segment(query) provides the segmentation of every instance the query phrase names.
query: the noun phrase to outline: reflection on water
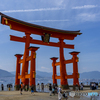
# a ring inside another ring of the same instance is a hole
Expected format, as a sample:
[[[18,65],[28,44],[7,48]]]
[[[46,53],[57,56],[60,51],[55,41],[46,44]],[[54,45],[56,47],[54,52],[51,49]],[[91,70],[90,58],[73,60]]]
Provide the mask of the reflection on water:
[[[44,92],[49,92],[49,90],[48,86],[45,86],[44,88]],[[8,90],[7,85],[4,85],[4,91],[9,91],[9,88]],[[10,91],[14,91],[15,89],[13,84],[11,89],[10,87]],[[41,89],[41,85],[40,87],[40,91],[38,92],[42,92]],[[36,87],[36,91],[39,91],[37,89],[37,85]],[[1,88],[0,86],[0,91],[2,91]]]

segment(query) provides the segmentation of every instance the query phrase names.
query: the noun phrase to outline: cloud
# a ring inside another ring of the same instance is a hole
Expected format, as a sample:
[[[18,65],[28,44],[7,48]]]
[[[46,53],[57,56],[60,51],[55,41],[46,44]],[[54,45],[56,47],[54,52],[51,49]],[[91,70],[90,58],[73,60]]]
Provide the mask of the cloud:
[[[41,69],[43,69],[50,70],[50,69],[45,67],[41,67]]]
[[[96,5],[83,5],[85,6],[80,6],[72,7],[72,9],[82,9],[95,8],[99,6]]]
[[[82,13],[77,15],[77,19],[81,21],[94,21],[98,20],[98,15],[94,13]]]
[[[59,10],[66,9],[64,8],[42,8],[40,9],[33,9],[21,10],[10,10],[0,11],[0,12],[5,13],[9,13],[22,12],[27,12],[40,11],[48,11]]]
[[[64,20],[39,20],[27,21],[30,22],[60,22],[69,21],[71,20],[66,19]]]

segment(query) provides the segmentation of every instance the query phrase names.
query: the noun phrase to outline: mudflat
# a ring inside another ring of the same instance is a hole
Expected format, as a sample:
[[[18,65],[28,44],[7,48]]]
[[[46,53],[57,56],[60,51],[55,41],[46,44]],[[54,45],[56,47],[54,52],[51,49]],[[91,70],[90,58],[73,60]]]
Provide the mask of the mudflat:
[[[0,91],[0,100],[58,100],[57,97],[58,99],[57,94],[53,96],[49,96],[49,93],[42,93],[34,92],[34,94],[30,94],[32,93],[28,91],[28,92],[23,91],[22,95],[21,96],[20,91]]]

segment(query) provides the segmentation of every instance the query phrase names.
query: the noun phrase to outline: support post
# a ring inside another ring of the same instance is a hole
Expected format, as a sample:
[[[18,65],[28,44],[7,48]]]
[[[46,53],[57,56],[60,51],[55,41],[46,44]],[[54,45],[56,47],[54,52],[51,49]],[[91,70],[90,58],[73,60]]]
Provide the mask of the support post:
[[[59,59],[56,57],[49,58],[54,61],[52,63],[53,70],[53,74],[52,78],[53,80],[53,84],[57,85],[57,79],[55,77],[57,73],[56,72],[56,68],[55,64],[57,59]]]
[[[30,88],[33,84],[34,88],[34,91],[36,91],[35,79],[36,75],[36,70],[35,66],[36,66],[35,62],[36,60],[35,61],[36,57],[36,49],[37,51],[39,47],[32,47],[32,46],[28,48],[31,52],[31,58],[30,71]]]
[[[73,57],[72,56],[73,62],[73,89],[75,89],[76,83],[79,87],[79,79],[78,66],[77,61],[78,63],[78,59],[77,55],[81,52],[72,51],[74,52],[70,52],[70,53]]]
[[[59,39],[60,45],[60,71],[61,81],[61,85],[63,89],[68,89],[69,88],[67,80],[65,77],[66,75],[66,67],[64,63],[64,55],[63,46],[64,44],[63,39]]]
[[[18,76],[20,73],[20,65],[19,61],[23,55],[19,54],[14,55],[17,57],[16,66],[16,73],[15,80],[15,84],[16,90],[19,90],[20,80],[19,78],[18,80]]]
[[[32,34],[28,33],[25,33],[26,35],[25,48],[25,49],[23,57],[22,70],[22,74],[20,75],[22,75],[21,79],[24,85],[28,85],[29,79],[25,79],[25,73],[27,72],[28,74],[28,61],[26,61],[26,59],[29,55],[29,51],[28,47],[30,46],[30,42],[31,38],[30,35]]]

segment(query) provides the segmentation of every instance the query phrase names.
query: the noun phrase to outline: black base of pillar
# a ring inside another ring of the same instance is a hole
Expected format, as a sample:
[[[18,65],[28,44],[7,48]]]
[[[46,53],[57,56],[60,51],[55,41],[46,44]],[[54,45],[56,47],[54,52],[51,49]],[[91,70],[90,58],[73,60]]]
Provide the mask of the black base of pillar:
[[[54,86],[59,86],[55,83],[53,83]]]
[[[61,88],[64,89],[69,89],[69,85],[68,84],[66,85],[61,85]]]
[[[17,85],[14,86],[15,90],[20,90],[20,85],[21,84]]]
[[[75,91],[80,90],[80,86],[73,85],[73,90],[77,90]]]

